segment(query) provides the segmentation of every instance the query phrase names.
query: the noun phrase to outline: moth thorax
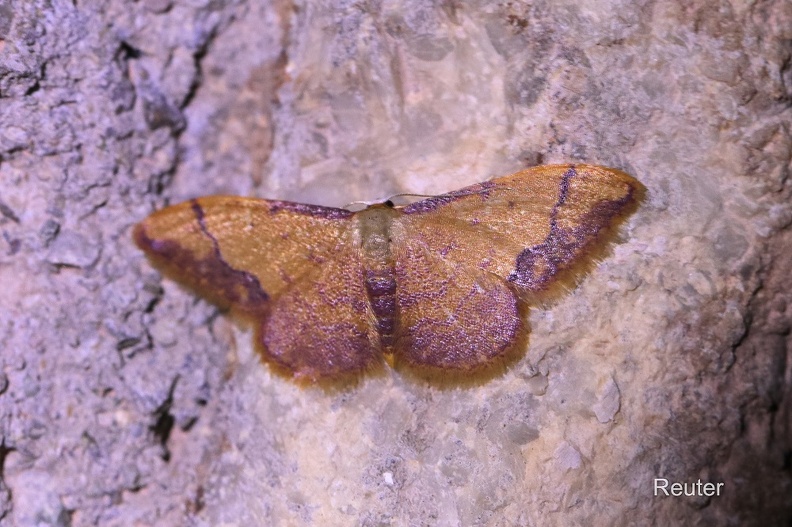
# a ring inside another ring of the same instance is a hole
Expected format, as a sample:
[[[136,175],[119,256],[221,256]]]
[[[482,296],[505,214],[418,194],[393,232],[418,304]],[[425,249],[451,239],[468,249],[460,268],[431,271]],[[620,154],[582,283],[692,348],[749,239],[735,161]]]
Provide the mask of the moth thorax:
[[[366,295],[376,320],[375,327],[379,336],[381,345],[384,350],[390,349],[393,345],[398,315],[398,309],[396,303],[396,290],[397,286],[390,246],[390,236],[392,220],[398,213],[389,207],[373,206],[359,213],[361,241]]]
[[[363,256],[367,260],[375,267],[387,266],[390,259],[390,236],[391,224],[396,212],[390,208],[374,206],[358,213],[360,224],[360,231]]]

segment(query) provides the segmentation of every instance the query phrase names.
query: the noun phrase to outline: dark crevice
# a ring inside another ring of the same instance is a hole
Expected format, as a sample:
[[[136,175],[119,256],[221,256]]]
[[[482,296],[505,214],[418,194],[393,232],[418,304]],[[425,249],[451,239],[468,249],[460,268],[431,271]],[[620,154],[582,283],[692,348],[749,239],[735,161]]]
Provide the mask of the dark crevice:
[[[202,84],[203,78],[203,73],[202,62],[208,53],[210,47],[217,36],[219,29],[215,27],[210,33],[202,44],[197,48],[193,54],[193,60],[196,73],[191,82],[187,92],[184,98],[179,105],[180,110],[186,108],[192,101],[195,97]]]
[[[37,79],[32,86],[25,91],[24,96],[31,96],[40,90],[41,86],[39,81]]]
[[[209,44],[208,40],[206,44],[193,54],[193,60],[196,72],[191,82],[187,92],[183,100],[179,105],[180,109],[186,108],[193,100],[197,94],[200,87],[202,86],[203,76],[202,59],[205,57]]]
[[[180,376],[176,376],[173,381],[169,390],[167,397],[154,413],[156,417],[156,422],[149,428],[163,448],[161,458],[166,462],[170,461],[171,455],[167,444],[176,419],[170,412],[173,402],[173,395]]]
[[[2,480],[4,475],[4,464],[6,460],[8,454],[14,450],[13,448],[6,446],[4,438],[0,443],[0,480]]]
[[[1,201],[0,202],[0,215],[10,220],[15,223],[20,224],[20,219],[8,205]]]
[[[191,499],[187,501],[187,510],[192,514],[196,514],[200,512],[204,509],[205,505],[204,496],[205,493],[203,485],[198,485],[194,495]]]
[[[161,457],[165,462],[169,462],[171,455],[167,443],[175,422],[175,417],[167,411],[160,413],[158,418],[152,429],[153,432],[163,447]]]
[[[5,483],[4,480],[4,465],[8,454],[16,449],[6,446],[4,438],[0,440],[0,492],[7,492],[9,499],[13,500],[13,496],[11,495],[11,491]],[[10,510],[0,509],[0,521],[4,518]]]
[[[142,52],[125,41],[121,41],[119,48],[119,55],[121,59],[128,60],[133,59],[138,59],[142,56]]]

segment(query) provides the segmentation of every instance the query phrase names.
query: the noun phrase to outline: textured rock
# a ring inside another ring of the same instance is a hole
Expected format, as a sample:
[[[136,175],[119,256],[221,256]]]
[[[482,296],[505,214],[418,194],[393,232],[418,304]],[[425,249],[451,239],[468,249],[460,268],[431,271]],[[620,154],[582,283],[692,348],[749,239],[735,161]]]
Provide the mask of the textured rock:
[[[77,2],[33,0],[0,5],[0,525],[556,525],[696,524],[783,525],[792,519],[790,368],[792,205],[791,195],[792,8],[789,2],[469,2],[176,2],[168,0]],[[624,240],[570,296],[531,312],[528,352],[508,372],[480,385],[444,389],[387,373],[346,390],[301,389],[273,375],[253,357],[247,334],[208,305],[157,276],[130,241],[129,227],[157,206],[208,193],[246,194],[339,206],[403,192],[439,193],[536,163],[582,161],[622,167],[649,188],[648,200],[624,228]],[[653,497],[652,482],[657,476],[680,482],[725,482],[722,497]]]

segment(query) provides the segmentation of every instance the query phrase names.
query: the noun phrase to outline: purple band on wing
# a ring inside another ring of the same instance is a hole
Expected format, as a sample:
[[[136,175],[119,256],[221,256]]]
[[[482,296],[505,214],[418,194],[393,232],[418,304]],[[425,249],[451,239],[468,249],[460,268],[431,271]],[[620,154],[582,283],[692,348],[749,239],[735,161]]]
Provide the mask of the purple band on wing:
[[[550,231],[543,242],[527,248],[520,252],[516,259],[515,270],[510,273],[508,280],[521,287],[537,292],[547,289],[558,273],[566,270],[575,259],[575,255],[595,242],[602,230],[608,228],[615,217],[624,212],[625,208],[634,200],[635,189],[630,185],[626,195],[618,200],[604,200],[592,207],[591,211],[582,217],[575,228],[567,229],[559,227],[557,222],[558,212],[565,202],[569,191],[569,181],[578,175],[573,166],[563,176],[560,185],[559,197],[552,211],[550,223]]]
[[[287,211],[305,215],[327,219],[345,219],[351,217],[354,213],[348,210],[344,209],[314,205],[298,203],[286,201],[269,201],[270,213],[275,214],[281,211]]]
[[[453,202],[464,197],[472,195],[481,195],[485,201],[489,196],[490,191],[496,184],[490,181],[487,181],[482,183],[474,185],[458,191],[426,199],[406,206],[401,210],[405,214],[411,214],[431,212],[442,206]]]
[[[213,290],[226,302],[239,305],[244,311],[264,311],[269,298],[256,277],[249,273],[234,269],[222,259],[216,247],[212,255],[206,258],[196,258],[194,253],[173,240],[151,239],[143,227],[139,226],[134,230],[134,238],[137,245],[158,261],[164,262],[184,275],[197,278],[196,282],[187,285],[198,286],[202,283],[210,283]],[[198,221],[203,222],[202,210]]]

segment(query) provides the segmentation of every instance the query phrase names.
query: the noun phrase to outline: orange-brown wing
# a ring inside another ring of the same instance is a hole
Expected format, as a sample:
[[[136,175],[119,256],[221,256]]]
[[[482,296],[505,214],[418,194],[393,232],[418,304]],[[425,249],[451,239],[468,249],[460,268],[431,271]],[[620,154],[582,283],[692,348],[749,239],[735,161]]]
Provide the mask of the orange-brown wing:
[[[257,341],[267,347],[262,352],[265,357],[296,376],[313,379],[343,371],[363,370],[376,360],[375,332],[363,289],[353,213],[345,210],[286,202],[232,197],[207,197],[193,200],[155,212],[135,227],[134,238],[137,244],[164,273],[214,302],[259,322]],[[291,312],[289,324],[283,324],[286,310]],[[338,287],[347,287],[342,295]]]
[[[332,257],[291,285],[273,304],[270,314],[264,321],[257,336],[265,358],[287,372],[291,372],[299,380],[314,381],[357,373],[381,363],[381,353],[375,318],[366,295],[360,252],[359,233],[351,228],[342,237],[334,249]]]
[[[516,310],[506,292],[528,303],[546,298],[563,279],[573,279],[589,266],[591,259],[608,239],[604,236],[633,210],[643,195],[644,187],[629,175],[617,170],[587,165],[550,165],[530,169],[415,203],[400,210],[404,213],[394,221],[392,250],[399,279],[397,300],[401,324],[395,348],[397,356],[409,363],[432,366],[439,363],[464,370],[484,363],[490,358],[502,354],[520,334],[521,328],[515,322]],[[425,280],[410,280],[409,276],[419,264]],[[460,306],[444,318],[440,315],[453,305]],[[430,340],[440,338],[442,345],[431,345]]]
[[[427,367],[437,370],[474,370],[489,363],[496,357],[504,354],[517,339],[523,328],[517,298],[505,281],[486,271],[444,258],[442,254],[411,234],[405,236],[398,227],[394,227],[392,253],[395,261],[396,293],[398,320],[393,348],[396,364]]]

